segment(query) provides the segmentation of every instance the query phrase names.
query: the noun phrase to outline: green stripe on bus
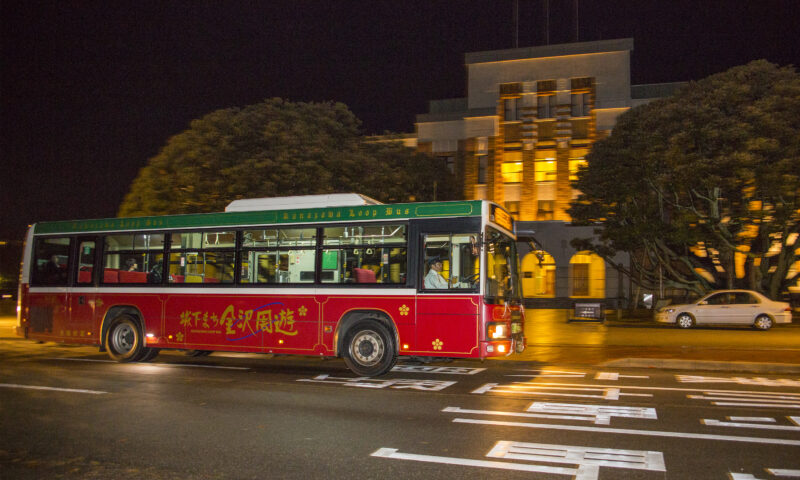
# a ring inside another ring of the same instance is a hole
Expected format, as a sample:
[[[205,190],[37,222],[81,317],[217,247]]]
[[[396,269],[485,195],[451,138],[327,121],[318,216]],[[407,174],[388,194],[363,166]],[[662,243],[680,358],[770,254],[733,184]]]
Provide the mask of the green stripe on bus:
[[[76,233],[127,230],[151,230],[259,225],[298,223],[314,223],[348,221],[387,220],[397,219],[463,216],[481,216],[481,201],[393,204],[287,210],[213,213],[102,219],[60,221],[36,223],[34,227],[34,234]]]

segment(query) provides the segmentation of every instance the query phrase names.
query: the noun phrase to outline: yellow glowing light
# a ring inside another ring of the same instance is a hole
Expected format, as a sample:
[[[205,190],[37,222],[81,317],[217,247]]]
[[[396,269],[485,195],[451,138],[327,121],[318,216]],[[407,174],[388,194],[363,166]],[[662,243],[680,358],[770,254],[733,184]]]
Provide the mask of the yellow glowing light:
[[[285,343],[284,342],[284,341],[283,339],[279,339],[278,343],[281,344]]]
[[[506,349],[505,345],[498,345],[497,350],[498,348],[498,352],[503,353],[507,350]]]
[[[403,349],[408,349],[409,347],[409,345],[407,344],[403,344]]]

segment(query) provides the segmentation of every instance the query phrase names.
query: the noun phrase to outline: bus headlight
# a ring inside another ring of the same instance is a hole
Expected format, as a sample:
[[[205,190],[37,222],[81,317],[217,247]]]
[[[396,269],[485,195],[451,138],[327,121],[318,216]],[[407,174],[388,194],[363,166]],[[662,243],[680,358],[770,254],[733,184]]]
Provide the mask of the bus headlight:
[[[504,323],[489,323],[488,326],[487,337],[490,339],[498,339],[507,338],[509,331],[507,325]]]

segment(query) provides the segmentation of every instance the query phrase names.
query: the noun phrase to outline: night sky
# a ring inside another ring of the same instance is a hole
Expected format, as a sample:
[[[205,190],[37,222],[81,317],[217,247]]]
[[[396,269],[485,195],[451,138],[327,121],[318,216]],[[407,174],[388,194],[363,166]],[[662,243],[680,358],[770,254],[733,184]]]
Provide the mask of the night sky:
[[[137,171],[174,135],[186,129],[190,121],[217,109],[252,104],[273,96],[298,101],[341,101],[363,121],[364,133],[413,132],[415,115],[427,111],[428,100],[465,96],[465,52],[514,48],[513,1],[402,1],[232,1],[58,1],[48,2],[1,0],[2,60],[0,67],[1,134],[0,155],[0,240],[20,238],[26,225],[35,221],[113,216]],[[761,57],[781,65],[800,65],[800,1],[644,1],[579,0],[579,41],[633,37],[632,83],[636,84],[694,80]],[[519,47],[575,41],[575,0],[549,0],[549,36],[545,20],[545,0],[519,0]]]

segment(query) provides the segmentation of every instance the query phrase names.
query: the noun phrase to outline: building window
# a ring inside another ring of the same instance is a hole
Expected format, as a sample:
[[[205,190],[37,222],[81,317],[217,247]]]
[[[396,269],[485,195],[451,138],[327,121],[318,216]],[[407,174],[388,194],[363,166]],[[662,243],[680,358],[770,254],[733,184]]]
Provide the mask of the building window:
[[[442,157],[438,157],[444,162],[444,164],[450,173],[455,173],[455,157],[453,156],[440,156]]]
[[[557,173],[555,157],[546,157],[544,158],[537,158],[535,162],[534,168],[535,182],[555,182]]]
[[[571,265],[573,274],[572,283],[573,296],[589,296],[589,264],[583,263],[575,263]]]
[[[537,220],[553,220],[554,216],[554,200],[539,200],[537,206]]]
[[[569,159],[569,177],[570,181],[577,181],[577,176],[578,170],[586,165],[585,155],[588,153],[588,149],[577,149],[572,151],[572,154]]]
[[[590,115],[590,93],[572,93],[571,96],[571,117],[584,117]]]
[[[520,207],[520,202],[518,201],[506,201],[505,203],[504,201],[504,206],[507,211],[516,217],[520,216],[519,215]]]
[[[521,183],[522,181],[523,165],[521,161],[516,161],[512,162],[504,162],[501,166],[501,171],[504,184],[505,183]]]
[[[477,184],[487,184],[488,160],[488,155],[478,155],[478,175]]]
[[[508,98],[504,100],[504,121],[516,121],[520,120],[521,97],[516,98]]]
[[[547,95],[540,95],[537,101],[538,105],[537,112],[537,117],[540,119],[544,119],[555,118],[556,108],[556,97],[552,93]]]

